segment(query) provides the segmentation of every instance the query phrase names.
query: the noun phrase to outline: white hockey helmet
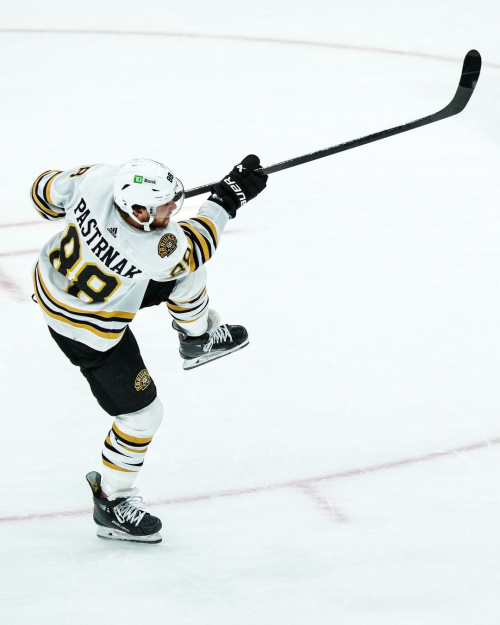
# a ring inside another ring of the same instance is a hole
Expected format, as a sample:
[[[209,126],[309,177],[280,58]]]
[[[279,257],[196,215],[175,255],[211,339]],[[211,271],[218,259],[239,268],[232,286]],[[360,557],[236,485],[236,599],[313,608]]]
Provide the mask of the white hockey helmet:
[[[184,199],[184,188],[181,182],[169,168],[162,164],[153,160],[140,158],[128,161],[121,165],[114,182],[113,190],[114,202],[118,207],[129,215],[146,230],[150,230],[150,226],[156,215],[157,208],[171,201],[175,202],[176,208],[173,214],[177,213],[182,207]],[[148,222],[140,222],[134,214],[132,208],[137,205],[146,208],[149,218]]]

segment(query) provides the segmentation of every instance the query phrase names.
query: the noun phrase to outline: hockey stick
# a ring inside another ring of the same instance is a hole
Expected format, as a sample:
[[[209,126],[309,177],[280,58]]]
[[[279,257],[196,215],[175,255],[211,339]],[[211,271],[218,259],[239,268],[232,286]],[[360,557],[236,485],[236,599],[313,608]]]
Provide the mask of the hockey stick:
[[[262,173],[269,174],[354,148],[373,142],[429,124],[448,118],[461,112],[466,106],[473,93],[478,80],[481,68],[481,57],[478,51],[470,49],[465,58],[458,88],[451,102],[444,108],[436,113],[405,124],[328,148],[278,163],[262,169]],[[185,196],[187,198],[209,192],[216,182],[187,190]]]

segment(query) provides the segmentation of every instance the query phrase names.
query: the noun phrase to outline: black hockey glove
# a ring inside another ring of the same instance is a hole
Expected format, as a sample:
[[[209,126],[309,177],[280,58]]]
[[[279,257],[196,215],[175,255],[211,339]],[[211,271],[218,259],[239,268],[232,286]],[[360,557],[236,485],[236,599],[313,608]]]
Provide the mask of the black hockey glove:
[[[254,199],[266,186],[268,176],[259,172],[254,171],[260,166],[260,159],[254,155],[248,155],[243,159],[241,163],[235,166],[231,172],[218,183],[211,188],[212,195],[209,199],[216,202],[224,208],[232,219],[234,218],[238,209],[252,199]]]

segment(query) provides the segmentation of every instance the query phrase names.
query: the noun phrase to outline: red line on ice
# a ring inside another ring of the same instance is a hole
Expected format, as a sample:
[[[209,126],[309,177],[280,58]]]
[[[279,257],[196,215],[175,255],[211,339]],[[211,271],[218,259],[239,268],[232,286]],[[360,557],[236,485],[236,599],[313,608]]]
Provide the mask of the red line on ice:
[[[331,504],[328,499],[319,493],[317,486],[320,482],[370,474],[376,472],[410,465],[486,448],[500,443],[500,438],[472,444],[461,448],[435,452],[420,456],[319,476],[242,489],[235,489],[194,496],[163,500],[151,503],[150,505],[168,505],[194,502],[226,497],[249,495],[278,489],[291,488],[299,489],[334,520],[343,521],[348,520],[339,508]],[[461,62],[460,58],[418,52],[323,42],[231,35],[216,35],[196,33],[179,33],[144,31],[123,31],[72,29],[53,29],[1,28],[0,33],[11,34],[99,35],[112,36],[128,36],[207,39],[307,46],[407,56],[453,62]],[[6,517],[0,517],[0,522],[53,518],[64,516],[73,516],[90,513],[90,509],[84,509]],[[17,286],[0,274],[0,286],[15,293],[17,300],[19,296]],[[0,229],[45,223],[37,221],[0,224]],[[39,253],[38,250],[22,250],[12,252],[0,253],[0,257]],[[498,63],[485,62],[484,65],[496,68],[500,68]]]
[[[7,274],[0,269],[0,289],[7,292],[10,297],[19,302],[29,301],[30,298],[25,294],[23,292],[16,283],[7,276]],[[40,250],[19,250],[21,251],[1,252],[0,254],[0,258],[7,258],[12,256],[16,256],[30,254],[38,254]]]
[[[25,28],[1,28],[0,33],[11,34],[44,34],[67,35],[89,35],[122,36],[157,37],[174,38],[211,39],[217,40],[240,41],[255,43],[264,43],[318,47],[396,55],[410,56],[444,61],[461,62],[463,58],[450,57],[420,52],[390,49],[367,46],[363,46],[304,40],[282,39],[277,38],[239,35],[225,35],[194,33],[179,33],[160,31],[144,31],[126,30],[120,31],[108,30],[75,29]],[[483,65],[500,69],[500,63],[484,62]]]
[[[340,522],[347,522],[350,520],[345,513],[341,510],[339,506],[332,503],[329,498],[321,493],[319,488],[314,484],[306,483],[295,488],[301,492],[318,508],[328,517],[333,521]]]
[[[78,29],[16,28],[0,28],[0,34],[31,34],[82,35],[127,36],[205,39],[240,41],[255,43],[265,43],[317,47],[395,55],[416,57],[451,62],[462,62],[462,58],[445,56],[413,51],[398,50],[374,47],[311,41],[235,35],[223,35],[196,33],[176,33],[160,31],[140,31],[126,30],[122,31],[104,30]],[[28,225],[38,225],[49,222],[43,220],[0,224],[0,228],[22,227]],[[482,61],[482,65],[500,69],[500,63]]]
[[[161,505],[171,505],[191,503],[227,497],[233,497],[257,494],[280,489],[292,489],[296,488],[308,490],[324,482],[353,477],[359,477],[387,470],[404,467],[430,461],[452,457],[456,457],[462,454],[492,447],[500,444],[500,437],[474,443],[460,447],[447,449],[426,454],[347,470],[319,476],[311,477],[240,489],[223,490],[197,495],[155,501],[148,503],[149,507]],[[90,508],[76,509],[0,517],[0,522],[21,521],[82,515],[92,513]],[[339,521],[348,521],[341,511],[328,503],[329,511],[327,511],[332,519]],[[315,503],[320,505],[324,510],[327,499],[319,495],[314,494]]]
[[[22,291],[15,282],[11,281],[0,269],[0,289],[5,291],[17,301],[27,301],[30,299]]]
[[[34,249],[30,250],[20,250],[5,252],[1,252],[0,254],[0,258],[5,258],[15,256],[33,254],[38,254],[40,253],[40,249]]]
[[[0,228],[6,228],[19,227],[44,224],[50,223],[52,223],[46,220],[37,220],[35,221],[29,221],[10,223],[4,223],[0,224]]]

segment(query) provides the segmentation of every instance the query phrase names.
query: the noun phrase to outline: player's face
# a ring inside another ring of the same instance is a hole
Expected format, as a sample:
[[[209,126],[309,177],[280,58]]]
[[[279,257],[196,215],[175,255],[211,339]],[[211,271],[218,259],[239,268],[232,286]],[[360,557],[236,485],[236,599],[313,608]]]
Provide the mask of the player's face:
[[[163,205],[157,207],[156,215],[150,226],[151,229],[162,229],[167,227],[170,217],[177,207],[175,202],[171,201]],[[149,220],[147,209],[135,206],[134,209],[134,214],[140,222],[145,223]],[[132,225],[139,228],[142,227],[130,218],[126,220]]]
[[[158,207],[157,208],[155,217],[150,225],[150,229],[162,229],[167,227],[171,216],[177,209],[177,205],[173,200],[167,203]],[[147,211],[145,207],[134,206],[133,208],[135,217],[142,223],[147,223],[149,219]],[[127,216],[126,221],[135,227],[142,228],[138,223],[131,218]]]
[[[153,228],[166,228],[169,222],[171,215],[175,211],[177,207],[175,202],[171,201],[167,203],[158,207],[157,206],[156,215],[150,227]]]

